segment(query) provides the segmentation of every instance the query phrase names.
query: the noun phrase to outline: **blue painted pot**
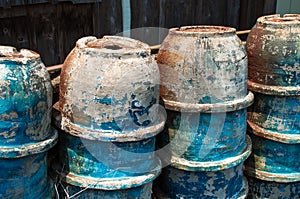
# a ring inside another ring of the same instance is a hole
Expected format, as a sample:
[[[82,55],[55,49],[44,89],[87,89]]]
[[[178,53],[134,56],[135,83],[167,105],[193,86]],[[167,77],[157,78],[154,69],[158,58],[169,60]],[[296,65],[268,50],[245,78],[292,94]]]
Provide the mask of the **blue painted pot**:
[[[200,162],[211,161],[216,161],[223,160],[229,157],[235,157],[244,151],[246,147],[245,137],[246,135],[246,123],[247,109],[243,109],[235,111],[220,113],[187,113],[167,110],[168,117],[167,122],[168,132],[169,136],[164,138],[167,140],[161,140],[160,142],[170,143],[172,153],[174,156],[178,156],[188,161],[196,161]]]
[[[253,142],[253,151],[251,155],[247,160],[245,164],[246,169],[246,173],[251,176],[263,180],[273,181],[280,182],[293,182],[300,181],[300,162],[299,158],[300,149],[299,144],[279,142],[265,138],[254,134],[255,130],[249,126],[249,134]]]
[[[256,129],[255,133],[267,138],[280,142],[300,144],[300,95],[294,95],[288,90],[283,87],[281,92],[277,90],[272,92],[269,87],[270,86],[260,85],[259,88],[264,88],[264,90],[267,94],[264,93],[254,92],[255,96],[255,101],[253,105],[248,110],[248,119],[251,126]],[[250,85],[250,89],[256,90],[256,87],[252,88]],[[300,88],[297,89],[300,91]]]
[[[268,198],[277,199],[296,199],[300,198],[300,182],[292,182],[288,183],[271,181],[266,181],[251,177],[247,177],[249,186],[249,193],[247,198],[252,199],[270,199]]]
[[[230,27],[216,26],[184,26],[170,29],[168,34],[162,43],[158,53],[157,60],[160,69],[161,81],[161,95],[165,102],[167,110],[172,106],[172,110],[183,111],[189,107],[201,104],[231,103],[236,100],[244,99],[247,95],[247,78],[248,73],[247,62],[247,54],[241,41],[236,34],[236,30]]]
[[[164,168],[161,175],[159,177],[155,182],[155,194],[159,198],[182,198],[186,199],[195,198],[246,198],[248,188],[247,186],[247,182],[243,176],[243,163],[250,154],[251,152],[251,141],[249,137],[247,139],[247,148],[239,155],[233,158],[228,158],[224,160],[218,161],[197,162],[187,161],[183,159],[172,157],[170,166]]]
[[[151,198],[152,188],[152,182],[149,182],[149,183],[139,186],[126,189],[110,190],[93,189],[93,187],[88,188],[82,188],[72,185],[64,183],[62,183],[59,187],[59,191],[61,196],[66,197],[68,196],[77,199],[75,198],[86,199],[107,199],[105,198],[114,199],[149,199]]]
[[[49,75],[44,65],[41,61],[39,54],[25,49],[18,52],[14,47],[0,46],[0,68],[1,72],[0,83],[1,87],[0,108],[0,126],[1,130],[0,137],[0,146],[11,146],[32,143],[36,143],[40,141],[45,140],[49,137],[51,119],[52,101],[52,89]]]
[[[220,161],[230,157],[235,157],[244,151],[246,147],[245,139],[246,131],[246,108],[252,104],[254,96],[251,92],[247,92],[247,55],[243,45],[235,33],[235,28],[216,26],[187,26],[185,27],[175,28],[171,29],[168,35],[163,42],[159,51],[157,61],[160,68],[161,78],[161,95],[167,110],[167,120],[168,136],[165,136],[167,140],[161,141],[170,145],[172,156],[179,157],[187,161],[196,161],[200,162],[215,161]]]
[[[155,137],[164,127],[166,118],[160,110],[158,105],[159,93],[159,69],[151,55],[149,46],[143,43],[133,39],[115,36],[106,36],[100,39],[93,37],[86,37],[78,40],[75,47],[67,57],[62,68],[61,77],[59,108],[61,116],[61,121],[58,126],[61,130],[59,147],[60,153],[59,164],[56,168],[63,181],[72,187],[71,191],[90,188],[94,189],[82,197],[92,198],[97,194],[112,198],[126,198],[128,194],[138,193],[134,198],[144,197],[139,194],[150,197],[151,193],[143,193],[148,191],[152,181],[157,177],[161,170],[161,163],[155,156]]]
[[[246,46],[249,62],[249,80],[256,83],[270,86],[289,87],[293,89],[292,87],[299,87],[300,81],[300,55],[299,50],[300,44],[299,40],[300,32],[300,26],[299,15],[286,15],[282,17],[278,14],[275,15],[263,16],[257,19],[255,26],[251,30],[247,38]],[[299,90],[297,92],[299,96]]]
[[[20,198],[28,199],[45,198],[52,198],[54,189],[47,173],[48,162],[47,161],[47,151],[55,145],[57,140],[57,132],[52,129],[50,125],[51,121],[52,97],[52,89],[49,75],[38,54],[32,51],[23,49],[19,53],[14,47],[0,46],[0,64],[1,72],[0,83],[1,87],[0,108],[0,197],[9,199]]]
[[[210,198],[214,199],[225,198],[232,199],[241,198],[245,198],[248,192],[248,188],[247,181],[243,176],[243,164],[240,164],[239,166],[224,170],[217,171],[213,172],[192,172],[178,169],[171,166],[164,168],[162,173],[158,179],[158,183],[155,187],[154,192],[157,198],[162,199],[172,198],[173,199],[187,199]]]
[[[87,177],[106,179],[129,177],[145,174],[157,169],[157,162],[154,151],[155,147],[155,136],[144,140],[128,142],[106,142],[95,140],[89,140],[67,134],[61,132],[60,135],[59,156],[59,160],[64,173],[75,175],[82,178]]]
[[[19,158],[0,158],[0,165],[1,169],[0,178],[0,198],[11,199],[19,198],[30,199],[52,199],[54,193],[53,182],[49,178],[47,172],[48,167],[47,160],[47,152],[37,154],[29,155]]]
[[[143,129],[151,128],[160,122],[158,106],[159,98],[159,87],[160,83],[159,69],[151,55],[150,47],[146,44],[130,38],[115,36],[106,36],[100,39],[93,37],[85,37],[78,40],[75,46],[66,59],[63,65],[61,73],[60,94],[60,101],[59,105],[62,116],[62,129],[72,134],[91,139],[99,138],[101,140],[107,139],[107,141],[126,141],[135,140],[137,135],[147,137],[147,132],[142,133]]]

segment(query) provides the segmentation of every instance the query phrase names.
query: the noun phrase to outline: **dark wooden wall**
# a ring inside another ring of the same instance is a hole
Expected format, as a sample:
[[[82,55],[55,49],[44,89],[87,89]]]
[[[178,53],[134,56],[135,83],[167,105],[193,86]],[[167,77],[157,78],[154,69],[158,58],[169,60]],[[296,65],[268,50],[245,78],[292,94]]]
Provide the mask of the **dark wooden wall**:
[[[122,0],[90,0],[84,2],[95,2],[93,3],[83,3],[78,0],[67,2],[59,0],[36,0],[33,4],[34,0],[14,0],[19,3],[0,5],[0,44],[14,46],[18,48],[27,48],[39,52],[46,66],[62,63],[67,55],[74,46],[76,41],[83,36],[93,35],[99,37],[105,35],[121,33],[123,29],[122,10]],[[198,25],[202,24],[213,25],[221,25],[234,27],[239,30],[250,29],[254,24],[259,16],[275,13],[277,0],[130,0],[131,18],[131,28],[148,27],[155,27],[168,28],[186,25]],[[37,1],[43,2],[38,4]]]

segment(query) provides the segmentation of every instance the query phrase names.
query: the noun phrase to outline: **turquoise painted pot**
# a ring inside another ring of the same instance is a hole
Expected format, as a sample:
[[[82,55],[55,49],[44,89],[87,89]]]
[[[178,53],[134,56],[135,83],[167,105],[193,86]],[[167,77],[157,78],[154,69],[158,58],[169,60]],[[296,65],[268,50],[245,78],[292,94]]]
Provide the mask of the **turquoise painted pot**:
[[[179,157],[187,161],[195,161],[202,162],[223,160],[229,157],[235,157],[244,151],[246,147],[245,139],[246,131],[246,108],[252,104],[254,96],[251,92],[247,92],[247,55],[245,49],[240,40],[237,36],[234,28],[218,26],[187,26],[183,27],[170,29],[168,36],[164,40],[158,53],[157,62],[159,66],[161,75],[161,93],[167,112],[167,130],[168,136],[165,136],[166,140],[159,140],[164,143],[158,145],[170,144],[170,149],[172,156]]]
[[[245,150],[246,146],[245,138],[246,134],[246,122],[247,112],[245,108],[237,111],[221,113],[187,113],[167,110],[168,117],[166,125],[168,129],[166,133],[170,136],[165,136],[165,140],[158,140],[158,142],[162,142],[166,144],[170,144],[170,148],[171,152],[174,156],[178,156],[188,161],[196,161],[200,162],[211,161],[216,161],[223,160],[229,157],[234,157],[240,154]]]
[[[251,155],[247,160],[245,164],[246,169],[246,173],[251,176],[263,180],[279,182],[295,182],[300,181],[300,161],[298,157],[300,152],[299,144],[284,143],[264,138],[265,137],[258,136],[253,133],[250,133],[256,131],[249,126],[249,134],[253,142],[253,151]]]
[[[88,136],[92,132],[99,132],[92,135],[104,140],[104,136],[109,141],[120,141],[122,138],[127,139],[135,139],[132,135],[133,131],[138,131],[145,128],[157,125],[159,113],[158,107],[159,97],[159,87],[160,83],[159,68],[150,54],[150,47],[146,44],[130,38],[115,36],[106,36],[100,39],[93,37],[85,37],[78,40],[75,46],[66,59],[63,65],[61,73],[60,94],[59,104],[62,115],[62,129],[76,135],[81,132],[81,136]]]
[[[106,36],[100,39],[93,37],[86,37],[78,40],[75,47],[67,57],[62,68],[61,77],[58,121],[56,126],[60,129],[59,164],[55,169],[64,183],[70,188],[70,193],[90,189],[79,197],[87,198],[127,198],[150,198],[152,182],[159,174],[161,170],[161,163],[155,156],[155,137],[164,127],[166,118],[159,108],[159,69],[150,53],[150,49],[148,45],[133,39],[115,36]]]
[[[174,155],[171,159],[171,164],[163,169],[162,173],[154,183],[154,193],[157,197],[162,199],[167,198],[187,199],[194,198],[216,198],[214,199],[223,198],[245,198],[248,191],[248,185],[243,173],[243,163],[251,153],[251,141],[249,137],[247,137],[247,148],[239,155],[233,158],[231,157],[224,160],[217,161],[197,162],[187,161],[181,158],[175,158]]]
[[[249,80],[256,83],[270,86],[289,87],[299,87],[300,83],[300,51],[299,53],[300,43],[299,39],[300,31],[300,25],[299,16],[287,15],[282,17],[277,14],[275,15],[263,16],[257,19],[255,26],[251,30],[247,38],[246,46],[249,62]],[[299,96],[299,90],[297,92]]]
[[[0,67],[1,71],[0,82],[1,87],[0,88],[0,127],[1,131],[0,136],[0,146],[10,146],[34,143],[45,140],[49,137],[51,119],[52,101],[52,89],[49,75],[44,65],[41,61],[39,54],[25,49],[18,52],[14,47],[0,46]]]
[[[47,169],[48,171],[47,156],[47,152],[31,155],[18,158],[0,158],[0,167],[2,172],[0,174],[0,198],[11,199],[19,198],[30,199],[52,199],[54,195],[54,190],[53,183],[48,176]]]
[[[248,88],[255,93],[255,99],[254,103],[248,110],[248,131],[253,141],[253,152],[245,164],[245,171],[247,175],[251,176],[250,194],[252,198],[300,198],[298,193],[300,177],[299,163],[300,126],[299,122],[300,118],[300,112],[299,61],[300,55],[299,50],[300,44],[299,40],[300,32],[300,26],[299,15],[294,15],[290,14],[282,17],[278,15],[273,15],[260,17],[248,36],[246,47],[249,58],[249,75]]]
[[[15,48],[6,46],[0,46],[0,91],[0,153],[0,197],[10,199],[18,198],[33,199],[52,198],[54,191],[53,185],[48,176],[47,151],[55,145],[57,141],[57,132],[51,128],[52,90],[49,75],[38,54],[32,51],[23,49],[18,52]]]
[[[105,198],[114,199],[149,199],[151,198],[152,188],[152,182],[150,182],[143,185],[126,189],[110,190],[93,189],[93,187],[86,188],[82,188],[72,185],[64,183],[59,186],[59,191],[61,196],[64,197],[68,197],[84,199],[107,199]]]
[[[249,193],[247,198],[252,199],[271,199],[269,198],[276,199],[296,199],[300,198],[300,183],[298,182],[289,183],[270,181],[266,181],[251,177],[247,177],[249,186]]]
[[[95,140],[89,140],[73,136],[62,132],[60,133],[59,156],[59,160],[61,163],[62,172],[84,178],[85,177],[89,177],[102,179],[121,178],[131,177],[145,174],[157,169],[157,162],[154,151],[155,147],[155,136],[144,140],[128,142],[106,142]]]
[[[253,106],[248,109],[248,119],[251,124],[256,130],[256,132],[261,132],[260,134],[267,138],[281,142],[283,141],[289,143],[300,143],[300,95],[289,95],[288,89],[284,95],[273,95],[256,92],[254,92],[255,96],[255,100]]]

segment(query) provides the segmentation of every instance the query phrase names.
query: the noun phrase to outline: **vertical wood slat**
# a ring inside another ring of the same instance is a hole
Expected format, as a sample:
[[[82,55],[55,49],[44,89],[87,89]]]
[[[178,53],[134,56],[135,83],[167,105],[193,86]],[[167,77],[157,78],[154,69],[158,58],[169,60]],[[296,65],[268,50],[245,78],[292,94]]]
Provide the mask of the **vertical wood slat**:
[[[97,27],[98,26],[99,26],[96,33],[98,37],[102,37],[105,35],[114,34],[112,35],[122,32],[122,24],[123,26],[122,19],[122,9],[121,0],[103,0],[100,4],[99,2],[98,10],[98,14],[93,16],[97,18],[93,20]]]
[[[65,2],[61,2],[54,4],[39,4],[23,6],[18,6],[5,9],[0,7],[0,43],[3,45],[11,45],[20,48],[26,48],[34,50],[40,53],[46,65],[52,65],[62,63],[78,38],[89,35],[93,35],[100,37],[107,35],[113,35],[122,32],[122,0],[102,0],[101,3],[96,3],[74,4]],[[207,0],[131,0],[131,20],[132,28],[148,27],[155,27],[168,28],[186,25],[199,25],[203,24],[232,26],[238,29],[250,29],[256,21],[257,17],[262,15],[275,13],[277,0],[271,0]],[[152,32],[146,29],[139,35],[145,39],[153,37]]]
[[[257,0],[240,0],[241,4],[240,20],[240,24],[239,28],[242,29],[251,29],[256,22],[257,18],[264,15],[267,15],[276,13],[276,8],[277,0],[263,0],[265,1]]]

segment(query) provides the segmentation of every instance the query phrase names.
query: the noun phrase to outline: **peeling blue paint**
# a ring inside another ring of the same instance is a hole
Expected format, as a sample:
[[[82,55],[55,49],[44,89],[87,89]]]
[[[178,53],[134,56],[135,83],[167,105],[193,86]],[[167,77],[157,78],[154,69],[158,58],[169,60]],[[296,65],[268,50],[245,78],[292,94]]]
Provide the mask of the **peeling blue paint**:
[[[195,172],[180,170],[169,166],[164,169],[162,173],[155,182],[154,186],[155,188],[155,194],[158,198],[187,199],[205,198],[218,199],[222,198],[227,199],[236,199],[245,197],[247,194],[248,188],[246,180],[243,176],[243,163],[237,166],[229,169],[211,172]]]
[[[146,173],[156,167],[156,163],[154,153],[153,153],[155,145],[155,137],[144,140],[133,142],[103,142],[95,140],[88,140],[66,134],[61,132],[60,137],[61,142],[60,147],[60,155],[59,160],[66,173],[72,173],[81,177],[87,176],[97,178],[109,178],[128,177]]]
[[[13,199],[18,198],[29,199],[44,198],[49,199],[53,198],[53,184],[49,178],[47,172],[48,167],[47,156],[47,151],[56,144],[57,138],[57,132],[51,129],[52,89],[49,75],[38,54],[34,52],[24,49],[19,52],[12,47],[0,46],[0,171],[0,198]]]
[[[271,132],[275,132],[283,134],[299,135],[300,129],[300,96],[287,96],[269,95],[261,93],[255,92],[255,100],[253,105],[249,109],[249,120],[253,122],[257,125],[264,129],[268,130]]]
[[[167,120],[167,125],[170,136],[165,138],[168,140],[158,140],[165,143],[171,142],[171,149],[174,153],[179,155],[183,158],[190,161],[215,161],[224,159],[229,157],[233,157],[241,153],[245,149],[246,145],[245,139],[246,133],[246,119],[247,113],[246,109],[240,109],[242,110],[224,113],[179,113],[181,112],[167,110],[168,115]]]
[[[150,199],[151,197],[152,188],[152,184],[150,181],[150,183],[136,187],[127,189],[119,190],[109,190],[93,189],[93,186],[88,189],[79,187],[64,183],[59,187],[60,189],[60,195],[64,197],[66,196],[65,192],[62,190],[64,189],[66,190],[70,197],[76,194],[78,196],[73,198],[88,199]]]
[[[30,199],[35,199],[40,198],[51,199],[53,196],[53,185],[48,177],[47,172],[47,153],[42,153],[28,156],[22,158],[10,159],[0,159],[0,166],[1,170],[0,175],[0,198],[11,199],[19,198]]]
[[[36,62],[28,62],[25,64],[19,63],[14,61],[0,60],[1,70],[5,74],[1,76],[0,82],[1,86],[0,91],[0,125],[1,129],[0,138],[0,145],[16,145],[28,143],[34,143],[47,138],[50,127],[50,114],[52,105],[48,98],[52,98],[52,90],[49,75],[45,68],[39,66],[40,60],[36,60]],[[44,122],[48,120],[48,124]]]
[[[259,199],[263,198],[278,199],[299,199],[300,197],[300,182],[280,183],[281,182],[270,181],[266,181],[251,177],[246,177],[248,178],[249,188],[249,193],[248,198],[251,199]]]
[[[253,141],[252,155],[247,159],[246,163],[247,167],[255,172],[260,172],[258,171],[266,172],[266,179],[268,173],[274,176],[274,180],[276,180],[276,175],[278,176],[277,180],[285,181],[289,179],[291,181],[300,180],[300,160],[299,156],[300,152],[300,144],[290,144],[274,141],[257,136],[252,133],[248,133]]]

